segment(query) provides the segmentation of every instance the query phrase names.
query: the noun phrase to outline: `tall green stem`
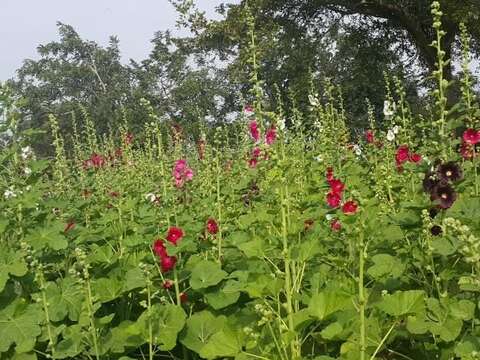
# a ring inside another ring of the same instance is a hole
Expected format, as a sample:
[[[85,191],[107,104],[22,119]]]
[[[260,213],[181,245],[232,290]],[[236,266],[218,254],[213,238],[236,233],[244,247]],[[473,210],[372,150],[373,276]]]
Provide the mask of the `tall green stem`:
[[[366,352],[366,331],[365,314],[366,302],[364,288],[364,277],[365,247],[363,235],[363,228],[360,232],[359,255],[359,268],[358,291],[359,300],[360,332],[360,360],[365,360]]]

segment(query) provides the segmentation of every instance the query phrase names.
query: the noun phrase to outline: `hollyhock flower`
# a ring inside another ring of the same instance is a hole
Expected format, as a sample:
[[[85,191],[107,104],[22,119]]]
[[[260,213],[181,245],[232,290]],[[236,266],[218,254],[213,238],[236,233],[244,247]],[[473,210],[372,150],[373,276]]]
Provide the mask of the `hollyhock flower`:
[[[260,132],[258,128],[258,124],[257,124],[256,120],[252,120],[249,125],[250,133],[251,137],[257,142],[259,141],[260,137]]]
[[[71,221],[67,223],[64,229],[64,233],[70,232],[69,231],[74,229],[76,225],[75,222]]]
[[[355,201],[351,200],[344,203],[344,205],[342,207],[342,212],[346,215],[352,215],[356,213],[358,208],[358,204]]]
[[[474,145],[471,145],[465,142],[463,142],[460,148],[460,153],[462,157],[466,160],[473,159],[474,155]]]
[[[326,171],[326,175],[327,181],[330,181],[334,179],[333,169],[332,167],[328,167]]]
[[[415,153],[411,154],[410,153],[409,158],[410,162],[417,163],[421,162],[422,158],[423,157],[419,154]]]
[[[174,286],[174,282],[171,280],[168,279],[164,281],[162,286],[163,286],[164,289],[169,290]]]
[[[431,195],[431,201],[437,201],[439,206],[444,209],[450,208],[456,200],[457,196],[454,190],[448,183],[444,182],[439,182],[433,189]]]
[[[433,236],[437,236],[442,234],[443,231],[441,227],[437,225],[435,225],[430,228],[430,231]]]
[[[259,147],[255,147],[252,152],[252,157],[254,158],[258,158],[261,154],[261,149]]]
[[[267,131],[265,137],[265,141],[267,145],[271,145],[275,142],[276,138],[276,129],[274,125],[272,125]]]
[[[257,158],[251,158],[248,163],[250,168],[255,168],[257,166],[258,162]]]
[[[95,153],[91,156],[91,160],[92,162],[94,167],[98,168],[104,166],[105,164],[105,159],[102,155],[96,154]]]
[[[327,202],[330,207],[334,208],[338,208],[340,205],[341,201],[341,197],[338,193],[330,192],[327,195]]]
[[[422,184],[423,188],[426,193],[431,193],[434,187],[438,184],[439,180],[436,177],[432,172],[427,172],[422,182]]]
[[[341,222],[337,219],[333,219],[330,223],[331,230],[335,232],[336,232],[340,231],[342,227]]]
[[[314,223],[314,220],[312,219],[308,219],[304,221],[304,231],[308,231],[309,230],[313,227]]]
[[[217,222],[213,219],[212,218],[208,219],[206,227],[208,233],[212,235],[213,235],[217,234],[219,230]]]
[[[478,143],[480,143],[480,130],[478,131],[475,130],[471,128],[468,128],[463,134],[463,141],[468,144],[470,145],[474,145]]]
[[[386,137],[388,141],[393,142],[395,138],[395,134],[393,130],[388,130]]]
[[[352,146],[353,150],[357,156],[361,156],[362,152],[362,150],[360,146],[356,144]]]
[[[185,159],[180,159],[175,162],[172,174],[174,178],[176,187],[178,188],[182,187],[186,180],[187,181],[191,181],[194,175],[193,171],[190,167],[189,168]]]
[[[369,143],[371,144],[375,142],[374,133],[372,130],[368,130],[365,132],[365,136],[367,143]]]
[[[245,106],[243,110],[244,115],[248,117],[253,115],[254,114],[254,110],[252,106],[250,105],[245,105]]]
[[[179,295],[180,301],[182,303],[184,303],[188,301],[188,296],[185,292],[181,292]]]
[[[452,181],[454,182],[462,179],[463,177],[463,172],[460,166],[454,162],[452,161],[442,164],[440,164],[437,168],[437,172],[436,170],[437,175],[440,180],[448,181]]]
[[[341,180],[335,179],[333,179],[328,181],[331,189],[331,192],[334,193],[341,195],[345,187],[345,185]]]
[[[390,118],[394,115],[396,109],[396,105],[395,103],[391,103],[389,100],[385,100],[384,103],[384,107],[383,112],[385,116],[387,119]]]
[[[399,166],[409,160],[409,156],[410,152],[409,151],[409,147],[406,145],[402,145],[397,149],[396,156],[396,160],[397,166]]]
[[[173,269],[176,263],[177,259],[175,256],[163,256],[160,260],[160,264],[161,266],[162,272],[167,272]]]
[[[156,256],[162,258],[167,256],[167,251],[163,242],[161,239],[156,239],[152,247],[152,249]]]
[[[124,141],[126,145],[129,145],[133,143],[133,141],[134,137],[132,133],[127,133],[125,136]]]
[[[183,230],[181,228],[177,227],[174,226],[169,228],[166,238],[166,240],[175,245],[177,245],[177,242],[181,240],[183,238],[184,234]]]
[[[122,158],[123,154],[123,150],[121,148],[117,148],[115,151],[115,154],[114,154],[117,159],[118,159]]]
[[[429,209],[429,216],[432,220],[433,219],[438,215],[439,212],[439,209],[436,207]]]

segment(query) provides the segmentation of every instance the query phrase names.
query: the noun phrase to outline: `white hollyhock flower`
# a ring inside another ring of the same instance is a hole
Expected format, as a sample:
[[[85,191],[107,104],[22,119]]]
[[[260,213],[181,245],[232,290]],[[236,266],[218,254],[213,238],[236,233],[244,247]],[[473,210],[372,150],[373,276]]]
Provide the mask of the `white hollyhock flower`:
[[[400,127],[397,125],[395,125],[392,130],[393,130],[394,135],[395,134],[398,134],[400,130]]]
[[[283,132],[284,131],[286,127],[285,123],[285,119],[280,119],[277,124],[279,129]]]
[[[33,155],[33,151],[31,147],[30,146],[26,146],[21,149],[21,156],[23,160],[26,160]]]
[[[26,167],[25,169],[24,167],[24,173],[25,175],[29,176],[32,172],[31,168]]]
[[[13,191],[13,187],[8,188],[10,189],[5,190],[4,195],[5,199],[15,198],[17,196],[15,192]]]
[[[319,100],[315,97],[311,95],[308,95],[308,98],[310,105],[315,107],[319,106]]]
[[[314,160],[318,162],[322,162],[323,160],[322,156],[320,155],[318,155],[314,157]]]
[[[335,215],[333,214],[326,214],[326,216],[325,216],[328,221],[330,221],[335,218]]]
[[[156,199],[157,198],[155,194],[151,193],[149,193],[145,195],[145,199],[151,201],[149,202],[154,202]]]
[[[356,155],[358,156],[362,155],[362,150],[360,146],[356,144],[356,145],[353,146],[353,149]]]
[[[386,118],[390,118],[394,115],[396,108],[396,107],[395,103],[391,103],[389,100],[385,100],[384,103],[384,107],[383,112]]]
[[[394,141],[395,137],[395,133],[394,130],[388,130],[386,138],[387,138],[387,140],[391,142]]]

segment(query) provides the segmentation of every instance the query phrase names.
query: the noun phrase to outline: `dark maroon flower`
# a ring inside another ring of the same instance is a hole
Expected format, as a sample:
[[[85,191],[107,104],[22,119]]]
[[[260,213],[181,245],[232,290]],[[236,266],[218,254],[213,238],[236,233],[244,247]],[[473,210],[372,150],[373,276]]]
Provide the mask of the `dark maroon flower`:
[[[439,211],[440,210],[436,207],[434,207],[429,210],[429,215],[431,219],[433,219],[438,215]]]
[[[442,228],[439,226],[437,225],[435,225],[431,227],[430,231],[433,236],[437,236],[441,234],[442,234]]]
[[[184,303],[188,301],[188,296],[185,292],[181,292],[179,295],[180,301],[182,303]]]
[[[425,175],[425,176],[422,183],[424,191],[427,193],[431,193],[433,189],[438,183],[439,182],[438,180],[432,172],[427,172]]]
[[[437,175],[440,180],[449,181],[453,181],[453,182],[461,180],[463,177],[463,172],[460,166],[454,162],[453,161],[442,164],[440,164],[437,168]]]
[[[431,196],[432,201],[436,201],[441,208],[446,209],[450,208],[456,200],[457,196],[453,188],[449,184],[442,181],[440,182],[432,189]]]

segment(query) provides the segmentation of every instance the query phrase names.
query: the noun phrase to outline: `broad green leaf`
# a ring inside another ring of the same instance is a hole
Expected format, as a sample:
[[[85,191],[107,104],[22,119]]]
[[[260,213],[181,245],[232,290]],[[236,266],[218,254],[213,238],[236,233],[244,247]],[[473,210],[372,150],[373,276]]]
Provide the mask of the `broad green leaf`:
[[[204,260],[200,262],[193,268],[191,277],[190,282],[192,289],[196,290],[216,285],[221,281],[226,278],[228,274],[222,270],[220,264],[213,262]]]
[[[396,278],[400,277],[403,273],[405,269],[405,265],[398,259],[390,255],[386,254],[373,255],[372,260],[374,264],[369,269],[368,267],[367,273],[375,279],[379,279],[387,277],[390,278]]]
[[[352,304],[352,298],[347,294],[341,292],[337,292],[332,290],[327,290],[313,296],[310,301],[308,308],[311,315],[321,320],[326,318],[337,311],[342,310],[346,308]]]
[[[237,332],[234,331],[227,328],[224,329],[212,335],[212,336],[206,345],[202,348],[200,352],[200,356],[207,359],[213,359],[221,357],[234,357],[241,351],[242,345],[241,341]]]
[[[425,308],[425,295],[424,291],[420,290],[412,290],[408,291],[398,291],[391,295],[386,295],[377,306],[381,310],[390,315],[395,316],[401,316],[409,314],[418,314],[423,312]]]
[[[202,311],[191,316],[186,323],[186,330],[180,342],[189,349],[199,354],[203,348],[210,340],[212,336],[223,328],[226,322],[226,318],[223,316],[216,317],[208,311]]]
[[[49,314],[52,321],[60,321],[64,319],[67,314],[69,319],[73,321],[77,321],[81,310],[84,299],[83,293],[76,280],[70,277],[67,277],[57,283],[49,282],[46,287],[46,294],[49,305]]]
[[[103,303],[111,301],[115,299],[121,295],[123,291],[123,285],[121,281],[114,278],[100,278],[92,282],[92,290],[94,298],[99,301]]]
[[[56,345],[55,350],[56,350],[55,357],[59,359],[69,359],[74,358],[83,351],[84,347],[84,338],[85,334],[84,331],[80,325],[77,324],[67,327],[63,333],[63,339]]]
[[[167,351],[171,350],[176,346],[178,333],[182,330],[185,324],[186,315],[184,311],[181,307],[171,304],[167,304],[163,305],[159,304],[154,304],[150,310],[150,320],[152,327],[154,342],[163,351]],[[148,341],[149,337],[148,325],[149,321],[149,312],[147,308],[137,321],[139,327],[144,340]]]
[[[240,295],[240,292],[226,292],[222,289],[215,288],[211,291],[205,294],[206,301],[213,309],[218,310],[226,307],[235,303],[238,299]]]
[[[324,339],[331,340],[343,332],[343,328],[341,324],[337,322],[335,322],[330,324],[322,330],[320,334]]]

